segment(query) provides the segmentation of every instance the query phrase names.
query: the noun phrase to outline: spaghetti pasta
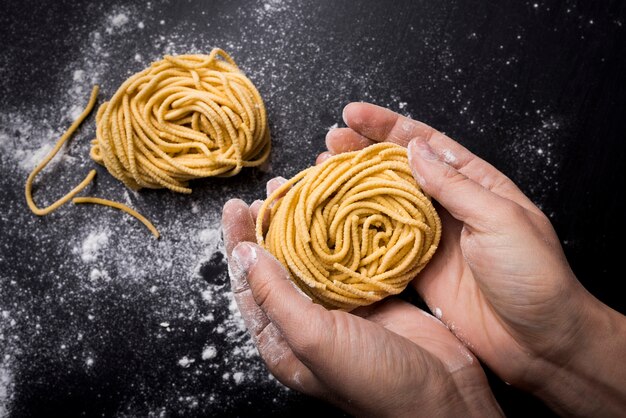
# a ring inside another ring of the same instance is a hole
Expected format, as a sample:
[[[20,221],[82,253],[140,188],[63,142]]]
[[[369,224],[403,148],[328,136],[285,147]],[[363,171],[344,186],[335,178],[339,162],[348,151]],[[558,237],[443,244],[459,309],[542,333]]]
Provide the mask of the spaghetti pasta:
[[[349,310],[378,301],[387,296],[400,293],[431,258],[436,251],[441,235],[441,222],[429,198],[420,190],[411,173],[405,148],[389,143],[380,143],[359,151],[335,155],[321,164],[302,171],[271,194],[263,204],[259,212],[256,229],[258,243],[272,253],[288,270],[293,281],[316,302],[330,308]],[[266,211],[270,211],[270,221],[267,233],[263,232],[263,221]]]
[[[150,188],[165,188],[182,193],[189,193],[188,180],[212,176],[234,176],[244,167],[258,166],[267,160],[271,146],[265,106],[257,90],[249,79],[240,71],[232,58],[223,50],[216,48],[208,55],[194,55],[168,56],[126,80],[109,101],[101,104],[96,117],[96,137],[92,142],[90,155],[93,160],[105,166],[110,173],[131,189]],[[86,187],[96,175],[96,170],[91,170],[84,180],[67,194],[47,207],[39,208],[33,200],[32,187],[35,177],[53,158],[94,108],[99,88],[96,84],[93,89],[88,105],[41,163],[28,176],[25,187],[26,202],[33,213],[42,216],[53,211],[70,200]],[[73,198],[73,203],[93,203],[117,208],[140,220],[158,239],[159,233],[149,220],[124,204],[95,197]]]
[[[188,180],[212,176],[234,176],[244,167],[258,166],[267,160],[270,150],[270,136],[264,103],[251,81],[240,71],[231,57],[221,49],[213,49],[209,55],[194,55],[168,56],[126,80],[109,101],[104,103],[97,112],[97,138],[92,142],[91,157],[97,162],[105,165],[109,172],[131,189],[150,188],[165,188],[182,193],[189,193]]]
[[[121,203],[105,199],[93,197],[78,197],[71,200],[75,204],[97,204],[112,207],[123,211],[134,217],[146,226],[154,236],[158,239],[160,236],[159,232],[149,220],[139,213],[131,208]]]

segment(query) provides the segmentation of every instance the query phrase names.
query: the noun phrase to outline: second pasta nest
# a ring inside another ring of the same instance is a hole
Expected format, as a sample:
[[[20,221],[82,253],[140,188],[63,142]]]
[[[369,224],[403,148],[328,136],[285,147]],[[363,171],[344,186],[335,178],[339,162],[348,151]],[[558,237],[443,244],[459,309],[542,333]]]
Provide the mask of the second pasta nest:
[[[239,69],[230,56],[220,49],[215,49],[208,55],[196,55],[168,56],[126,80],[110,100],[100,107],[97,114],[97,135],[92,144],[91,157],[105,166],[111,174],[132,189],[149,188],[165,188],[182,193],[189,193],[188,180],[212,176],[231,176],[237,174],[243,167],[258,166],[266,160],[270,151],[270,137],[265,107],[256,87]]]

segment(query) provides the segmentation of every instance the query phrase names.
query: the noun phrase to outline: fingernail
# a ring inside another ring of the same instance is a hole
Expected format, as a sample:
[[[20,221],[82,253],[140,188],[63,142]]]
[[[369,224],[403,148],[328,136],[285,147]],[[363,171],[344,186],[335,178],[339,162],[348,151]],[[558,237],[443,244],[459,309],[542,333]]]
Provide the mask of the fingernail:
[[[333,156],[333,154],[329,152],[322,152],[316,159],[316,160],[315,164],[318,165],[322,163]]]
[[[415,153],[424,160],[428,160],[432,161],[439,160],[439,156],[434,152],[427,142],[418,138],[414,138],[414,139],[410,141],[408,148],[410,154]]]
[[[329,146],[329,138],[331,138],[335,135],[334,132],[337,128],[332,128],[334,129],[329,129],[325,136],[325,145],[327,148],[328,150]]]
[[[231,280],[231,285],[233,292],[239,292],[248,288],[247,276],[251,268],[256,262],[256,251],[254,247],[247,243],[244,242],[239,244],[233,249],[229,262],[229,273]]]
[[[250,212],[255,222],[261,207],[263,205],[264,201],[256,199],[250,206]]]
[[[346,113],[347,105],[345,106],[344,107],[342,111],[342,118],[343,122],[347,125],[347,120]]]
[[[222,217],[222,235],[225,248],[229,254],[233,245],[237,243],[232,241],[236,238],[233,234],[237,225],[230,220],[235,219],[240,219],[241,216],[245,216],[245,211],[248,210],[247,206],[243,200],[239,199],[231,199],[223,206]]]
[[[416,166],[413,162],[416,153],[419,153],[416,143],[419,141],[416,139],[414,139],[409,142],[407,149],[407,153],[409,165],[412,172],[413,176],[419,185],[423,188],[426,183],[425,178],[417,171]]]
[[[271,195],[274,191],[288,181],[285,178],[281,177],[275,177],[267,182],[266,185],[266,194],[267,196]]]

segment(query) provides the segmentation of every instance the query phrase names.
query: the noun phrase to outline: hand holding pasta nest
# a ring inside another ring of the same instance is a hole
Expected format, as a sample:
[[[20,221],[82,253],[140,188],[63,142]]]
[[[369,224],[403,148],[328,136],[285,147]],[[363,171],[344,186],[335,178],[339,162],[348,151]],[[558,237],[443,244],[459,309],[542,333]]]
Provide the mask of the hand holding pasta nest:
[[[412,176],[408,162],[406,149],[390,143],[380,143],[360,151],[340,154],[301,172],[271,194],[260,209],[257,221],[257,241],[274,255],[288,270],[292,279],[300,289],[315,301],[329,308],[349,310],[376,302],[388,296],[400,293],[433,256],[441,236],[441,222],[428,196],[423,193]],[[267,210],[271,215],[267,234],[263,230],[263,220]]]

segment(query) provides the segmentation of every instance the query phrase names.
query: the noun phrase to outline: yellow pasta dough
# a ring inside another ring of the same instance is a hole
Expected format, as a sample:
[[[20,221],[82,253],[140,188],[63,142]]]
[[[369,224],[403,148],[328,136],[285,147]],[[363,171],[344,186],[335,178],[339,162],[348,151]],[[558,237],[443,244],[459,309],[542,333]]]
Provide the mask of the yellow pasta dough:
[[[258,243],[272,253],[288,270],[293,281],[316,302],[330,308],[349,310],[378,301],[388,296],[400,293],[431,258],[436,251],[441,235],[441,222],[428,196],[423,193],[412,176],[405,148],[389,143],[380,143],[358,151],[333,156],[321,164],[302,171],[268,197],[259,211],[256,234]],[[270,213],[269,230],[264,234],[262,221],[268,209]]]
[[[270,136],[264,104],[255,86],[238,68],[230,56],[221,49],[215,49],[208,55],[192,55],[168,56],[126,80],[109,101],[102,104],[97,113],[97,136],[92,143],[91,158],[105,166],[111,174],[132,189],[149,188],[165,188],[182,193],[189,193],[188,180],[213,176],[234,176],[244,167],[258,166],[268,159],[270,149]]]
[[[254,85],[239,69],[231,57],[224,51],[216,48],[208,55],[192,55],[168,56],[126,80],[109,101],[101,104],[96,117],[96,137],[92,142],[90,156],[97,162],[105,166],[111,174],[132,189],[149,188],[165,188],[182,193],[189,193],[188,180],[212,176],[233,176],[244,167],[258,166],[267,160],[270,152],[270,136],[264,103]],[[26,181],[25,192],[27,204],[33,213],[42,216],[52,212],[71,199],[87,186],[97,174],[92,169],[80,184],[48,207],[40,208],[33,201],[32,188],[35,177],[46,166],[94,108],[99,86],[94,86],[88,105],[45,158],[32,172]],[[158,238],[159,232],[146,218],[124,204],[94,197],[73,198],[73,203],[93,203],[117,208],[137,218]]]

